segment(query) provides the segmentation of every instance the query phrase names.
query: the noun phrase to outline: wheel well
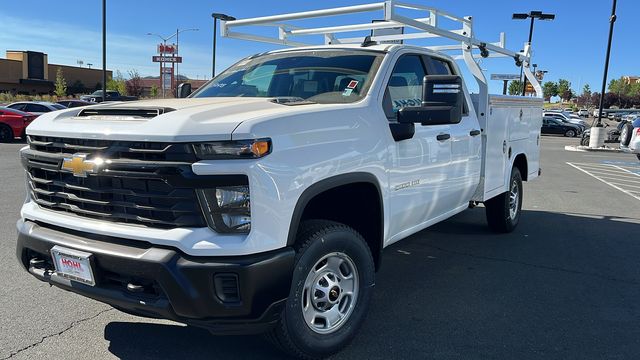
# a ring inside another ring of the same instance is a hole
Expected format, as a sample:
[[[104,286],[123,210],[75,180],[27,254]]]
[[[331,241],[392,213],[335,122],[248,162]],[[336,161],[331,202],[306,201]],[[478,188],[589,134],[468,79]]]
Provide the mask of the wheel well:
[[[355,182],[332,187],[314,195],[307,203],[296,226],[304,220],[319,219],[335,221],[351,227],[363,236],[370,248],[377,271],[381,261],[383,226],[383,219],[381,194],[377,186],[370,182]]]
[[[513,168],[518,168],[524,181],[527,181],[528,173],[528,163],[525,155],[523,154],[518,154],[515,158]]]

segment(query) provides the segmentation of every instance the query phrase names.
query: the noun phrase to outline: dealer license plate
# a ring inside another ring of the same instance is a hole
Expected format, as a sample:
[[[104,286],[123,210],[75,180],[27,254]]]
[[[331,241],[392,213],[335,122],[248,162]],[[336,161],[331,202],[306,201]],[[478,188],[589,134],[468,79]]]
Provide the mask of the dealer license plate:
[[[61,276],[68,279],[92,286],[95,285],[90,259],[92,255],[91,253],[61,247],[56,245],[51,249],[51,253],[57,275]]]

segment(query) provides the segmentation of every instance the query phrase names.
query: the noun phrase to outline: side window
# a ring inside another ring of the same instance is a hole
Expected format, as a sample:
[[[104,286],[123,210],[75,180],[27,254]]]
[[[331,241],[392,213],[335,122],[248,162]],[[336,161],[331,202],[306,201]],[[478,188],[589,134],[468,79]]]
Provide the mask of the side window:
[[[405,107],[416,107],[421,105],[423,80],[426,73],[420,56],[416,55],[405,55],[398,60],[389,80],[385,94],[383,105],[388,118],[394,119],[398,111]]]
[[[15,104],[8,107],[17,110],[25,111],[26,104],[22,103],[18,103],[20,104]]]
[[[36,104],[27,104],[26,109],[25,111],[30,112],[49,112],[50,110],[46,107],[42,105]]]
[[[432,62],[433,70],[435,72],[434,75],[451,75],[454,73],[453,72],[450,65],[447,61],[440,59],[435,58],[431,58]]]

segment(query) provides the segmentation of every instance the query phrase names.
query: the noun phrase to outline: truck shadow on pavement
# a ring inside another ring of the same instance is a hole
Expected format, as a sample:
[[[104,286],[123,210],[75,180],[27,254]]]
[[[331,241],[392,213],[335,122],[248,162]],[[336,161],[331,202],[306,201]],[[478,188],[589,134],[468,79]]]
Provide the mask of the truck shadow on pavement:
[[[640,241],[635,237],[622,234],[637,234],[640,219],[532,211],[523,211],[520,225],[514,233],[497,235],[486,229],[483,208],[476,207],[385,249],[383,265],[377,276],[376,289],[367,320],[352,344],[334,359],[443,358],[567,358],[579,354],[585,358],[617,357],[635,357],[640,350],[639,309],[635,302],[640,296]],[[104,338],[110,342],[109,352],[122,359],[156,358],[225,359],[283,359],[282,355],[259,336],[236,336],[214,337],[204,330],[185,326],[143,323],[111,322],[105,329]],[[596,342],[585,341],[594,337],[600,340]]]

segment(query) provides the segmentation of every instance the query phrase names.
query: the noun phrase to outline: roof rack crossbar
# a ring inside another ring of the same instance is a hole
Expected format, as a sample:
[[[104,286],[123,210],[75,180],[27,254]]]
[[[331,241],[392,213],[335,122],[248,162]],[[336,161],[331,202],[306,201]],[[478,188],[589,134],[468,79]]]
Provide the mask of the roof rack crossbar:
[[[425,47],[434,51],[459,52],[451,54],[454,59],[463,60],[470,68],[478,66],[477,59],[482,58],[509,57],[515,59],[518,65],[521,61],[526,69],[530,66],[531,47],[529,43],[525,43],[523,51],[518,52],[507,49],[505,45],[505,34],[501,33],[499,42],[482,41],[474,37],[472,16],[460,17],[435,8],[419,4],[410,4],[394,0],[387,0],[382,2],[268,16],[227,21],[221,21],[222,36],[233,38],[295,47],[310,46],[315,44],[291,39],[306,36],[321,36],[325,44],[362,44],[366,36],[370,36],[371,41],[386,42],[435,38],[450,40],[451,44]],[[378,16],[367,22],[348,23],[341,25],[317,27],[303,27],[299,23],[304,20],[351,14],[371,13],[372,12],[383,12],[383,17]],[[238,28],[253,26],[275,27],[278,31],[270,36],[237,31]],[[373,30],[399,28],[401,26],[412,31],[389,35],[374,35]],[[449,29],[439,25],[441,17],[461,26],[457,29]],[[537,80],[528,69],[523,71],[536,90],[541,89]],[[339,37],[341,35],[367,31],[368,33],[355,37]],[[410,17],[405,14],[410,11],[417,12],[422,16]],[[481,83],[487,80],[480,74],[475,78]],[[473,52],[480,49],[480,55]],[[295,24],[288,23],[296,20]],[[541,91],[536,92],[541,96]]]

